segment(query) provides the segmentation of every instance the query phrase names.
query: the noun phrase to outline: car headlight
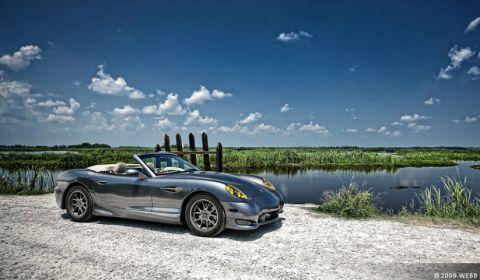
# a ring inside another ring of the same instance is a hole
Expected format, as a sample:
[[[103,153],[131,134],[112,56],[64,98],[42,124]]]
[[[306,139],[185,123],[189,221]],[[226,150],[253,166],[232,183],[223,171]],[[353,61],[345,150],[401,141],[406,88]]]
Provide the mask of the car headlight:
[[[234,187],[234,186],[228,184],[224,186],[227,192],[236,197],[243,199],[249,199],[247,195],[246,195],[241,191]]]
[[[264,186],[271,190],[275,190],[275,187],[274,186],[268,179],[264,178],[263,179]]]

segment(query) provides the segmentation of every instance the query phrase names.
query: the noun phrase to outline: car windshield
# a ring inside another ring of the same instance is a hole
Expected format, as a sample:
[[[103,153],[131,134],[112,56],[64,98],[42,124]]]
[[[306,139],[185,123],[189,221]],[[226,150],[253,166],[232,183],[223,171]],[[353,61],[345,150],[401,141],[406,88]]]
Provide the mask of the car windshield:
[[[157,175],[161,174],[178,172],[191,171],[195,171],[200,170],[196,166],[188,162],[180,157],[175,155],[165,154],[151,154],[147,155],[143,155],[138,157],[147,165],[149,169]]]

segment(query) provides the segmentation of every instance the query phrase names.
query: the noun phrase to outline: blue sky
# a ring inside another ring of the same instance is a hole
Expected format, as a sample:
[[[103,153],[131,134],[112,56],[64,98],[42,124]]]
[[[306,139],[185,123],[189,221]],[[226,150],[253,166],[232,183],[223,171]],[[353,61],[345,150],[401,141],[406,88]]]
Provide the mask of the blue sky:
[[[182,133],[208,131],[212,143],[219,141],[228,146],[329,146],[336,145],[379,146],[479,146],[480,132],[480,3],[476,1],[341,1],[187,1],[0,1],[0,144],[70,144],[88,141],[119,145],[149,146],[161,141],[163,133]]]

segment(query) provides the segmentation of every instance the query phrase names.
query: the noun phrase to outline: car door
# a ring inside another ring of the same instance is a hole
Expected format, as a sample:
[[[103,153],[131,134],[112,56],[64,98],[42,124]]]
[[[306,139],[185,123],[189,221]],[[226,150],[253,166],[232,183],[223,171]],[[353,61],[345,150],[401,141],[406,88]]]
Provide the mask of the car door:
[[[143,213],[151,211],[152,203],[151,193],[149,185],[149,179],[142,179],[137,176],[131,176],[112,174],[97,174],[95,180],[95,185],[94,189],[96,198],[96,202],[99,206],[112,213],[113,215],[123,217],[134,217]]]

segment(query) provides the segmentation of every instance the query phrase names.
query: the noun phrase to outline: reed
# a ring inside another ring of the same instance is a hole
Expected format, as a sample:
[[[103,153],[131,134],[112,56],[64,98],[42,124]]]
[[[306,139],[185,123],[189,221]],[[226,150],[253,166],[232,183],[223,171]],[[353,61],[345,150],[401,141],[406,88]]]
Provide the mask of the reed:
[[[54,173],[43,168],[36,169],[30,168],[26,168],[28,169],[16,171],[9,173],[2,169],[2,173],[0,176],[0,194],[37,194],[52,193],[56,183],[56,179]]]

